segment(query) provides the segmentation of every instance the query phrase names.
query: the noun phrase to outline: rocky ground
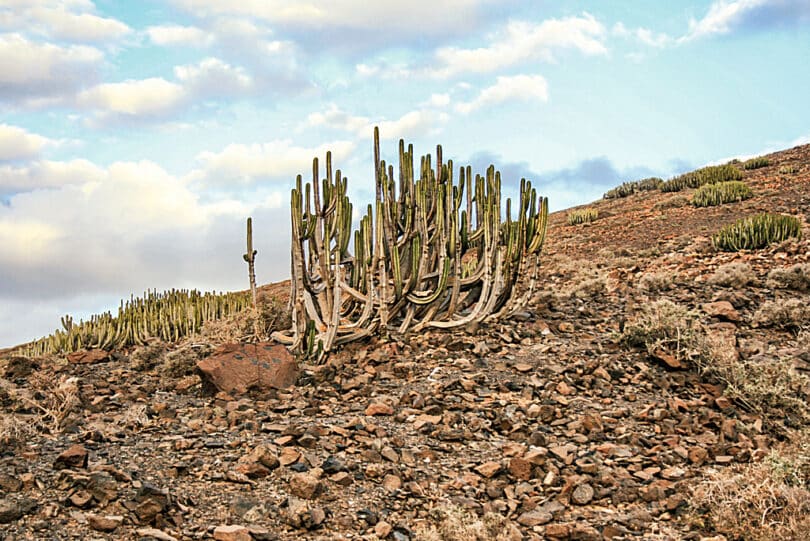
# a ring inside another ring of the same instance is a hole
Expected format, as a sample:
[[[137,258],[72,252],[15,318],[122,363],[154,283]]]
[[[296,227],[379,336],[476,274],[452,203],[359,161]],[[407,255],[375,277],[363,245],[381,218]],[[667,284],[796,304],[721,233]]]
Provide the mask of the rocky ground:
[[[806,427],[810,352],[810,282],[802,282],[801,266],[810,264],[810,241],[790,242],[758,252],[719,254],[709,249],[707,234],[739,216],[765,210],[810,216],[810,145],[772,155],[772,166],[745,173],[757,196],[746,202],[703,210],[664,203],[683,194],[646,193],[596,204],[602,218],[587,226],[565,226],[565,212],[552,217],[541,289],[527,311],[508,321],[455,333],[435,332],[353,345],[331,356],[324,366],[305,366],[297,385],[285,391],[239,394],[210,391],[195,371],[197,361],[208,357],[225,340],[214,332],[176,345],[159,343],[106,355],[26,359],[0,353],[0,540],[61,539],[390,539],[395,540],[474,539],[731,539],[735,537],[698,495],[716,477],[764,461]],[[653,307],[676,307],[674,325],[689,322],[683,343],[640,344],[635,338]],[[746,381],[762,381],[759,388],[746,388],[728,367],[746,369]],[[786,162],[800,165],[799,173],[784,177],[775,172]]]

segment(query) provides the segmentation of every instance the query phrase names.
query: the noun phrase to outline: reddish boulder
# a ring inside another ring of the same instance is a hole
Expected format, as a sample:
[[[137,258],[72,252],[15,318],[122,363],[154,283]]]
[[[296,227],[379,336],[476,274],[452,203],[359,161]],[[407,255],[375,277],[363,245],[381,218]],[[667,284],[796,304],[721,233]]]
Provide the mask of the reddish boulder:
[[[100,349],[92,349],[90,350],[84,350],[73,352],[67,355],[68,362],[72,364],[91,364],[109,360],[110,355],[107,351]]]
[[[263,390],[288,388],[294,384],[299,373],[296,361],[284,346],[271,342],[263,342],[254,344],[226,344],[217,349],[211,356],[197,362],[197,367],[203,379],[212,384],[219,390],[229,393],[245,393],[250,389]]]

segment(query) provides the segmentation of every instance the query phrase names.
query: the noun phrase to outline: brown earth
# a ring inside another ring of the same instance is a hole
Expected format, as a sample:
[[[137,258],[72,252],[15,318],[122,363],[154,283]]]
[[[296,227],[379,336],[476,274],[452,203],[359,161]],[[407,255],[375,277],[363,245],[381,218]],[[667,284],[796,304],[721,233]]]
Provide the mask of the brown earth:
[[[781,329],[759,311],[769,303],[809,302],[810,290],[784,289],[768,277],[772,269],[810,262],[810,241],[791,242],[755,252],[717,253],[709,248],[708,235],[738,217],[767,210],[800,215],[810,238],[810,145],[770,155],[771,166],[744,173],[756,196],[752,200],[713,208],[665,207],[660,203],[690,194],[649,192],[594,204],[601,218],[587,226],[567,226],[565,212],[552,214],[540,289],[529,310],[514,319],[461,333],[435,332],[348,346],[322,366],[305,366],[296,387],[243,396],[208,394],[194,368],[228,336],[241,335],[225,325],[179,344],[152,343],[145,347],[73,363],[63,357],[28,359],[0,354],[0,540],[38,539],[391,539],[396,541],[446,539],[727,539],[738,536],[692,496],[708,479],[757,464],[806,426],[805,406],[810,358],[809,315],[799,309]],[[698,371],[695,352],[627,346],[620,337],[650,305],[666,299],[683,308],[726,358],[742,366],[786,366],[793,379],[760,401],[735,388],[716,371]],[[287,283],[262,287],[264,299],[286,297]],[[716,279],[736,268],[746,285]],[[776,172],[783,164],[799,165],[799,173],[782,176]],[[792,538],[776,525],[764,525],[776,536]]]

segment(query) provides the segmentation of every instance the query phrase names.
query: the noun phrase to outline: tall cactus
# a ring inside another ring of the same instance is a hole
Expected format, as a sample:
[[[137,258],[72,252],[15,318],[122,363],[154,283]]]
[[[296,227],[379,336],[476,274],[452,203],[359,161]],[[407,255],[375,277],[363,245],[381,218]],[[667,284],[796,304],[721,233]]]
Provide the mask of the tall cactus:
[[[379,129],[374,129],[375,203],[369,206],[352,235],[352,206],[346,194],[347,184],[339,169],[333,173],[330,152],[326,156],[325,178],[321,178],[318,159],[313,160],[312,181],[304,185],[300,174],[291,193],[292,243],[291,272],[292,329],[273,335],[299,353],[317,358],[335,347],[379,331],[404,333],[429,327],[450,328],[501,317],[523,308],[536,285],[539,256],[546,232],[548,204],[525,179],[521,180],[517,217],[513,219],[511,200],[506,201],[506,214],[502,215],[500,173],[491,165],[484,176],[472,174],[471,167],[460,168],[458,182],[453,178],[453,161],[443,162],[441,145],[437,147],[434,165],[432,156],[422,156],[417,176],[412,146],[399,141],[399,171],[380,158]],[[348,248],[353,240],[353,254]]]

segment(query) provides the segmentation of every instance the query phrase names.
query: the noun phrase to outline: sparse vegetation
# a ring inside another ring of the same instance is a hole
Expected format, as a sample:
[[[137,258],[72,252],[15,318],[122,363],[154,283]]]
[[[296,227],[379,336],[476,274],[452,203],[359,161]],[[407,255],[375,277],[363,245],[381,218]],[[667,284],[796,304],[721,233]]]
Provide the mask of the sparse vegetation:
[[[779,168],[778,173],[781,175],[790,175],[798,173],[799,169],[798,166],[794,165],[784,165]]]
[[[656,273],[646,273],[641,276],[638,284],[640,289],[650,292],[657,292],[669,289],[672,285],[673,281],[673,277],[671,273],[663,272],[658,272]]]
[[[750,250],[764,248],[772,243],[779,242],[792,238],[801,239],[801,223],[798,218],[786,215],[765,213],[741,219],[720,229],[712,238],[712,244],[715,249],[725,251],[737,251],[745,249]]]
[[[567,221],[569,225],[576,225],[593,222],[597,219],[599,214],[597,210],[592,208],[587,208],[583,209],[579,209],[568,212]]]
[[[768,274],[766,283],[769,287],[777,289],[786,289],[798,291],[810,291],[810,264],[806,263],[801,263],[788,267],[777,267],[772,269]]]
[[[655,177],[647,178],[630,182],[625,182],[618,186],[606,192],[603,196],[604,199],[612,199],[628,197],[628,196],[641,191],[650,191],[660,189],[664,182],[661,178]]]
[[[643,306],[634,319],[626,324],[622,336],[622,341],[631,346],[644,347],[651,355],[660,349],[671,354],[680,361],[688,360],[698,353],[702,345],[700,328],[697,314],[667,299],[662,299]]]
[[[744,170],[751,170],[768,166],[770,163],[766,157],[761,156],[759,157],[755,157],[743,162],[742,166]]]
[[[653,210],[662,211],[669,209],[675,208],[679,208],[689,205],[689,199],[682,195],[676,195],[666,199],[658,202],[653,205]]]
[[[695,191],[692,200],[692,204],[697,207],[704,207],[742,201],[752,197],[753,193],[748,185],[739,181],[730,181],[713,184],[709,184],[702,186]]]
[[[753,323],[762,327],[773,327],[785,329],[800,329],[810,325],[810,308],[804,300],[795,298],[768,301],[761,305],[754,315],[753,319]]]
[[[801,541],[810,539],[810,447],[805,436],[796,443],[773,451],[762,461],[712,472],[693,490],[691,506],[698,514],[698,519],[706,522],[702,525],[732,538],[754,541],[769,541],[777,539],[787,541]]]
[[[521,537],[519,530],[502,516],[495,513],[488,513],[480,518],[458,506],[452,505],[445,507],[432,509],[429,513],[429,523],[418,525],[414,530],[414,541],[506,541]]]
[[[713,275],[709,277],[708,283],[714,285],[737,288],[743,287],[754,281],[756,277],[751,266],[746,263],[740,262],[733,262],[719,266]]]
[[[742,173],[737,167],[727,164],[726,165],[710,166],[705,167],[681,175],[673,178],[663,183],[660,189],[664,192],[676,192],[688,188],[697,188],[703,185],[742,179]]]

